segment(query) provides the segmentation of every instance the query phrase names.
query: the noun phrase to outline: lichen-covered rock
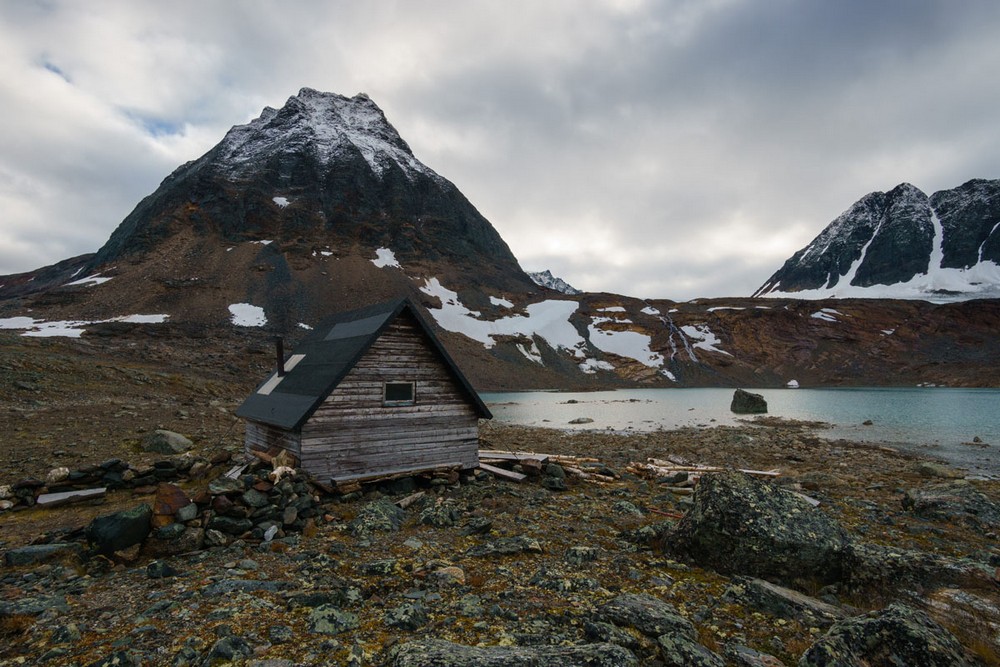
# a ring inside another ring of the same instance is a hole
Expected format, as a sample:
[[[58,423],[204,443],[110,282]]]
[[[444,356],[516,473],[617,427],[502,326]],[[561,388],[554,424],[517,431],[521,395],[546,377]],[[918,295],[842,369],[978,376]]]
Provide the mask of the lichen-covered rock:
[[[719,656],[695,641],[679,635],[661,635],[657,639],[663,664],[669,667],[725,667],[725,661]]]
[[[994,530],[1000,527],[1000,506],[978,490],[970,483],[963,481],[933,485],[925,488],[908,490],[902,500],[903,508],[923,518],[958,523],[964,523],[982,530]]]
[[[364,505],[348,526],[351,533],[356,536],[363,536],[377,531],[388,532],[398,532],[406,512],[387,499],[380,499]]]
[[[733,413],[740,414],[763,414],[768,412],[767,402],[761,394],[751,393],[741,389],[736,389],[732,398],[730,409]]]
[[[693,640],[697,634],[693,624],[679,613],[676,608],[668,603],[647,594],[622,594],[600,607],[598,613],[602,620],[618,626],[634,628],[644,635],[655,638],[664,635],[685,637]]]
[[[124,550],[141,543],[149,534],[151,530],[152,509],[149,504],[144,503],[132,509],[98,517],[92,520],[85,531],[88,542],[102,555],[111,555],[115,552]]]
[[[973,664],[965,657],[963,649],[954,636],[935,622],[925,613],[900,604],[893,604],[883,610],[858,617],[843,620],[837,623],[803,655],[799,662],[799,667],[856,667],[910,665],[925,667],[962,667]]]
[[[384,620],[385,624],[389,627],[410,631],[414,631],[425,625],[429,619],[427,612],[423,605],[418,602],[412,603],[404,604],[389,610],[385,615]]]
[[[798,495],[735,471],[703,476],[693,497],[693,504],[673,532],[663,538],[666,548],[690,560],[724,573],[735,573],[787,581],[803,578],[832,583],[841,577],[844,557],[849,541],[846,531],[832,519]]]
[[[542,548],[538,540],[525,536],[515,536],[502,538],[472,547],[466,552],[466,556],[473,557],[501,556],[522,553],[542,553]]]
[[[309,630],[314,633],[335,635],[340,633],[357,629],[360,623],[357,614],[342,610],[333,605],[325,604],[311,610],[309,617]]]
[[[807,627],[827,627],[848,615],[840,608],[796,591],[760,579],[737,577],[723,595],[725,600],[737,601],[778,617],[796,620]]]
[[[441,528],[454,526],[461,516],[461,510],[452,502],[446,501],[442,503],[437,503],[424,508],[420,513],[419,518],[419,523]]]
[[[937,554],[863,543],[855,543],[849,546],[845,560],[845,582],[849,588],[860,592],[869,591],[903,591],[914,588],[935,588],[943,586],[970,586],[989,589],[995,585],[995,569],[987,564],[968,559],[957,559]]]
[[[445,641],[432,639],[406,643],[395,647],[389,651],[386,664],[392,667],[577,667],[585,665],[589,667],[631,667],[639,664],[634,655],[622,647],[610,644],[588,644],[569,646],[546,646],[518,647],[498,646],[476,647],[465,646]]]

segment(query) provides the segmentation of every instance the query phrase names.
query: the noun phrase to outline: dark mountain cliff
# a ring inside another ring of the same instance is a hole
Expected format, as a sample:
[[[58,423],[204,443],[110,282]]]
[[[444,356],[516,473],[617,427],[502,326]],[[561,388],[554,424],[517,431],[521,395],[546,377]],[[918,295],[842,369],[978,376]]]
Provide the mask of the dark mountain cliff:
[[[206,155],[177,169],[125,219],[90,262],[91,269],[123,258],[147,254],[160,242],[184,228],[231,243],[253,240],[305,241],[392,248],[400,260],[444,261],[491,273],[491,279],[529,286],[513,254],[493,227],[452,184],[418,161],[376,104],[363,94],[350,98],[304,88],[280,109],[267,108],[250,124],[235,127]]]

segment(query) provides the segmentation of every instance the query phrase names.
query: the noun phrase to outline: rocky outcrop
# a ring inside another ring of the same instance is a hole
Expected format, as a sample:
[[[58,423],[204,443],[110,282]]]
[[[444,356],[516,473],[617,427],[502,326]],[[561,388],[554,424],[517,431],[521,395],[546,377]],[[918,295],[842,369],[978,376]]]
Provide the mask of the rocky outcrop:
[[[950,483],[933,485],[917,489],[908,489],[902,499],[903,508],[918,516],[925,518],[966,524],[981,530],[997,530],[1000,526],[1000,506],[975,488],[971,483],[964,481],[958,481]]]
[[[581,665],[592,667],[628,667],[639,664],[634,655],[619,646],[607,644],[589,644],[570,646],[512,647],[508,646],[480,647],[470,647],[439,640],[431,639],[415,642],[410,642],[390,650],[387,664],[393,667],[435,667],[447,665],[453,667],[573,667]]]
[[[849,539],[843,528],[821,511],[796,494],[737,472],[726,472],[703,477],[693,497],[693,505],[676,527],[664,540],[665,548],[701,565],[726,573],[735,573],[786,581],[806,579],[833,583],[841,578]]]
[[[893,604],[883,610],[838,622],[818,641],[805,652],[798,667],[861,667],[869,665],[920,665],[924,667],[964,667],[974,665],[954,636],[935,622],[925,613],[900,604]]]

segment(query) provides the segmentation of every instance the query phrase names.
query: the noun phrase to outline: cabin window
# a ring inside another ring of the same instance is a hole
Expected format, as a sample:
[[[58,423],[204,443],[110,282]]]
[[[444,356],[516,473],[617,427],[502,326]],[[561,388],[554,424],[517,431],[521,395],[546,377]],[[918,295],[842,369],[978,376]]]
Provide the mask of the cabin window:
[[[384,389],[383,403],[387,406],[401,406],[414,404],[415,390],[415,382],[385,382]]]

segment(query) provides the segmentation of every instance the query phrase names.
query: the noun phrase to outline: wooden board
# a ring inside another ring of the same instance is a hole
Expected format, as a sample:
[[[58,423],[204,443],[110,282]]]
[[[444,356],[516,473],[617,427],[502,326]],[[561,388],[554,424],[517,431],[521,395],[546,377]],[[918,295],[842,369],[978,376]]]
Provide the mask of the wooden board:
[[[95,488],[63,492],[43,494],[39,495],[36,499],[36,505],[43,507],[55,507],[60,505],[103,497],[106,493],[107,489],[106,487]]]
[[[498,477],[509,480],[519,482],[523,481],[527,476],[523,474],[512,471],[510,471],[487,464],[480,462],[479,467],[480,468]]]

